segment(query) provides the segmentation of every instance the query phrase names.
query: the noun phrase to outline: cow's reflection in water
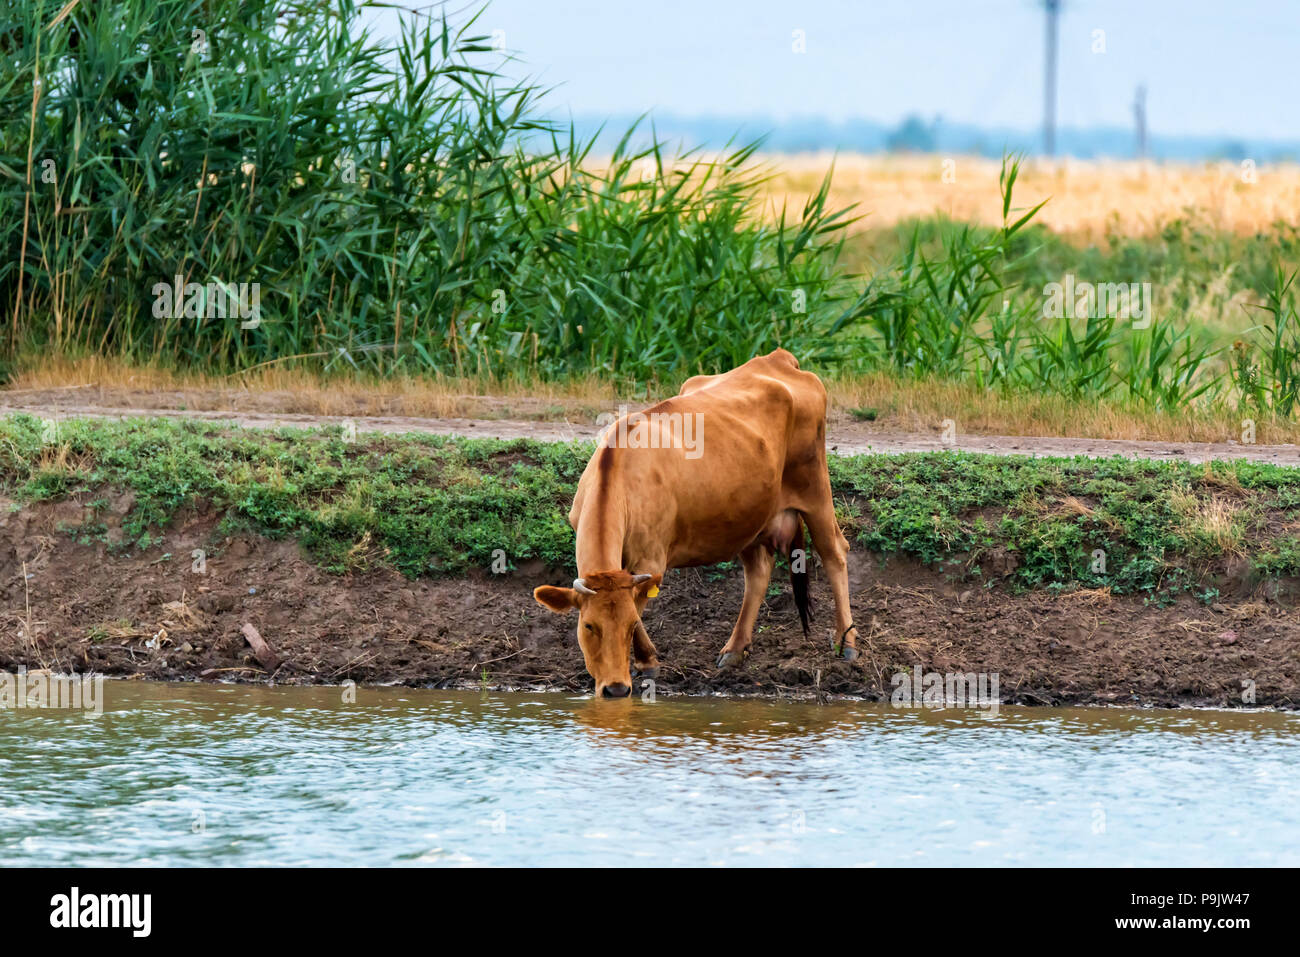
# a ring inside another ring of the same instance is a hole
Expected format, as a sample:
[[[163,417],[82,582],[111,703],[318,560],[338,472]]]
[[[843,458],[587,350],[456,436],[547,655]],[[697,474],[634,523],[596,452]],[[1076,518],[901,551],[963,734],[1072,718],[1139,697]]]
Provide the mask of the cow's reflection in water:
[[[683,747],[699,746],[705,749],[743,754],[767,747],[787,747],[791,740],[802,738],[824,743],[860,732],[863,714],[857,706],[839,702],[824,706],[805,701],[731,698],[723,699],[660,698],[653,702],[642,699],[638,690],[630,699],[614,700],[598,697],[575,704],[574,717],[577,725],[610,745],[627,745],[648,753],[679,754]]]

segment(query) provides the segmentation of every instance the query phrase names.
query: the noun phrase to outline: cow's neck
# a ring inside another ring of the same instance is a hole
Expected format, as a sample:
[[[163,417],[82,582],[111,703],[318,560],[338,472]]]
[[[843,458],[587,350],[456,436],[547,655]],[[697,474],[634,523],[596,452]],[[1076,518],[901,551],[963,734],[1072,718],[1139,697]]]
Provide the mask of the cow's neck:
[[[585,495],[577,524],[575,556],[579,575],[622,569],[626,539],[627,517],[627,498],[618,477],[617,458],[613,449],[606,447],[599,452],[598,470],[589,494]]]

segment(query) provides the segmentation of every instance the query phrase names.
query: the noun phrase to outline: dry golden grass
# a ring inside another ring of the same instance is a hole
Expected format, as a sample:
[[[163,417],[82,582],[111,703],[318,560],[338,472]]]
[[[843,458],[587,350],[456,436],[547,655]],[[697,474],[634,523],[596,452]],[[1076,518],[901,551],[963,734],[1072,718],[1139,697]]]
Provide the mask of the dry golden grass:
[[[450,418],[463,417],[561,418],[567,409],[591,406],[603,410],[617,400],[613,384],[594,376],[562,382],[501,383],[439,377],[325,378],[306,370],[268,366],[243,374],[224,376],[131,364],[119,359],[94,356],[75,358],[57,357],[27,357],[1,396],[16,404],[26,395],[39,401],[51,389],[65,390],[63,402],[151,408],[182,408],[206,411],[266,411],[331,416],[370,415],[402,415]]]
[[[1199,482],[1201,487],[1218,490],[1219,493],[1239,498],[1245,498],[1247,494],[1245,487],[1242,485],[1235,472],[1225,468],[1214,462],[1205,462]]]
[[[1061,593],[1059,599],[1068,600],[1084,605],[1109,605],[1113,599],[1110,587],[1105,587],[1085,589],[1083,588]]]
[[[1223,497],[1199,498],[1188,489],[1173,492],[1170,498],[1170,506],[1182,521],[1184,533],[1207,549],[1210,554],[1243,555],[1244,530],[1241,519],[1242,506]]]
[[[88,455],[73,451],[69,443],[60,443],[43,447],[34,465],[36,470],[45,473],[54,473],[68,477],[89,472],[92,464]]]
[[[1068,514],[1081,517],[1091,516],[1094,512],[1088,505],[1073,495],[1068,495],[1062,500],[1061,505],[1064,511]]]
[[[1103,402],[1076,402],[1060,396],[1035,394],[1003,395],[960,383],[901,380],[882,373],[846,378],[827,378],[834,413],[860,418],[875,412],[874,423],[882,428],[918,432],[938,432],[944,419],[953,419],[960,434],[1051,436],[1140,441],[1211,442],[1241,441],[1242,415],[1234,410],[1195,406],[1168,413]],[[1300,442],[1300,423],[1255,417],[1257,444],[1286,444]]]
[[[611,382],[592,377],[564,383],[433,378],[373,380],[323,379],[305,371],[265,369],[240,377],[220,377],[130,365],[97,357],[78,360],[56,358],[30,361],[7,390],[0,390],[0,400],[14,406],[58,404],[150,409],[186,409],[200,411],[287,413],[330,416],[399,416],[560,421],[589,424],[624,402],[635,409],[646,404],[646,396],[620,396]],[[960,434],[1076,437],[1086,439],[1191,442],[1240,441],[1243,420],[1238,412],[1197,407],[1166,413],[1106,403],[1080,403],[1052,395],[1000,395],[965,384],[898,379],[879,373],[852,377],[826,377],[833,423],[861,422],[871,430],[938,434],[945,419],[954,419]],[[1267,445],[1300,442],[1300,423],[1256,417],[1256,442]],[[670,395],[673,388],[650,392],[649,400]]]
[[[1255,170],[1255,182],[1247,182],[1241,164],[1227,162],[1173,163],[1030,158],[1025,161],[1015,187],[1015,206],[1027,209],[1045,199],[1051,199],[1034,221],[1080,242],[1093,242],[1110,232],[1136,237],[1152,235],[1173,218],[1191,216],[1208,228],[1245,235],[1266,229],[1278,220],[1291,220],[1300,206],[1300,164],[1262,165]],[[764,189],[771,211],[786,202],[790,210],[799,211],[834,162],[831,196],[832,206],[858,205],[856,212],[867,216],[855,225],[860,229],[887,227],[904,220],[939,213],[960,221],[999,226],[1001,219],[998,184],[1000,161],[977,157],[801,154],[764,156],[773,176]],[[950,183],[944,177],[946,161],[952,162]]]

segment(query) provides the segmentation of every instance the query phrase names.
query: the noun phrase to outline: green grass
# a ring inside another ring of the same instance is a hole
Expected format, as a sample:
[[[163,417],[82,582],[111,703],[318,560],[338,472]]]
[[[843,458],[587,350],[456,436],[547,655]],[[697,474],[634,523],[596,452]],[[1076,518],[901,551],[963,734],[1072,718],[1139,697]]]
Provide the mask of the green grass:
[[[1165,222],[1154,236],[1131,236],[1111,231],[1100,241],[1084,244],[1031,222],[1016,238],[1008,251],[1015,265],[1006,271],[1010,282],[1035,290],[1071,271],[1081,278],[1129,282],[1149,281],[1168,296],[1160,305],[1166,314],[1191,323],[1236,331],[1253,324],[1241,310],[1227,301],[1233,294],[1246,293],[1255,301],[1262,303],[1272,285],[1279,262],[1290,272],[1300,267],[1300,227],[1283,221],[1249,236],[1219,231],[1192,217]],[[885,269],[898,260],[914,233],[926,254],[937,257],[965,224],[937,216],[904,221],[893,226],[856,230],[846,243],[845,262],[853,270],[869,273]],[[1202,299],[1207,293],[1220,293],[1207,303]],[[977,228],[987,234],[995,230]]]
[[[241,530],[298,541],[315,561],[336,572],[386,564],[409,576],[445,576],[489,569],[499,548],[512,568],[536,559],[553,568],[571,569],[573,537],[565,516],[592,445],[415,436],[363,436],[349,443],[340,431],[246,430],[189,422],[65,420],[52,438],[40,420],[20,415],[0,419],[0,487],[19,504],[77,497],[96,506],[83,525],[63,530],[87,540],[106,537],[106,504],[117,492],[131,492],[134,504],[121,522],[122,538],[113,547],[129,551],[156,546],[166,525],[183,509],[206,502],[222,517],[213,539]],[[1300,470],[1242,461],[1205,466],[1117,459],[1041,459],[950,453],[832,458],[830,466],[838,513],[856,552],[883,558],[902,556],[935,566],[954,578],[1021,589],[1105,588],[1162,600],[1186,591],[1212,596],[1230,565],[1245,560],[1259,577],[1300,576]],[[1097,549],[1105,553],[1104,571],[1095,566]]]
[[[996,272],[1006,309],[985,311],[973,324],[923,326],[893,349],[892,366],[904,373],[986,383],[1006,391],[1057,394],[1083,400],[1116,400],[1146,408],[1177,410],[1192,401],[1289,417],[1295,412],[1296,378],[1300,373],[1300,345],[1297,341],[1294,278],[1300,267],[1300,236],[1295,225],[1281,221],[1250,237],[1215,231],[1193,218],[1165,222],[1157,235],[1138,238],[1110,232],[1103,241],[1083,246],[1031,222],[1003,245]],[[879,273],[886,283],[909,258],[932,272],[937,264],[970,259],[970,251],[998,242],[999,230],[932,217],[856,233],[847,240],[844,260],[851,268]],[[1125,321],[1051,322],[1042,317],[1044,287],[1070,273],[1080,282],[1151,283],[1156,316],[1150,330],[1133,329]],[[923,294],[902,297],[912,311],[927,306]]]

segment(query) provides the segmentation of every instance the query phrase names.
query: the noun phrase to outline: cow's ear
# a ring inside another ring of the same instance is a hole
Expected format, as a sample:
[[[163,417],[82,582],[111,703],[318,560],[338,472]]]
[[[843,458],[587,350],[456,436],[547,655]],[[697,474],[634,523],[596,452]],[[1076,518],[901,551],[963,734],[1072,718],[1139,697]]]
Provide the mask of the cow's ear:
[[[537,602],[552,611],[558,613],[564,613],[578,606],[578,594],[574,589],[569,588],[545,585],[537,587],[534,591],[534,596]]]
[[[662,574],[656,574],[646,581],[636,586],[636,594],[638,598],[653,598],[657,596],[659,592],[659,587],[663,578]]]

